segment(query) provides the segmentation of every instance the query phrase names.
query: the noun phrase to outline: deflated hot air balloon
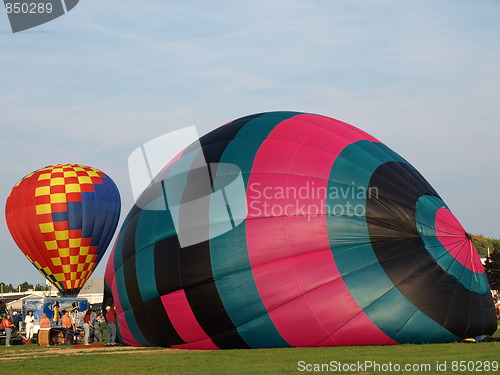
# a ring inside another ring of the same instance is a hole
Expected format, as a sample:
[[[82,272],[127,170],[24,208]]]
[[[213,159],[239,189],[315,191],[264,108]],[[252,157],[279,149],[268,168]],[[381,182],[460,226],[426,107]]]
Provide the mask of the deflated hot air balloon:
[[[120,212],[120,198],[118,190],[112,179],[96,168],[74,164],[59,164],[45,167],[26,176],[14,186],[6,202],[6,219],[9,230],[16,243],[33,265],[50,281],[56,286],[63,296],[76,296],[89,278],[103,255],[112,238],[117,225]]]
[[[157,176],[130,211],[122,227],[106,269],[106,290],[117,309],[120,336],[126,344],[201,349],[330,346],[449,342],[496,331],[496,321],[488,282],[476,251],[468,235],[438,194],[412,165],[372,136],[346,123],[319,115],[290,112],[271,112],[244,117],[210,132],[185,150]]]

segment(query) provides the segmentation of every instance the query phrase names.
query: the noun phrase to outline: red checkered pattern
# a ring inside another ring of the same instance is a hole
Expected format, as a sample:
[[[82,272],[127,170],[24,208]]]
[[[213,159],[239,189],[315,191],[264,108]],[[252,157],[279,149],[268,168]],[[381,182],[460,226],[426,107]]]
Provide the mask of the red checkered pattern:
[[[62,288],[73,289],[82,287],[93,271],[97,257],[95,253],[96,246],[90,246],[91,238],[82,238],[82,230],[69,230],[68,221],[53,221],[53,214],[58,213],[62,214],[67,213],[67,202],[81,201],[81,193],[94,191],[94,184],[102,183],[101,177],[105,176],[102,172],[94,168],[73,164],[62,164],[48,167],[37,171],[38,176],[35,193],[36,212],[41,233],[48,254],[52,263],[50,269],[42,267],[45,274],[54,281],[61,284]]]

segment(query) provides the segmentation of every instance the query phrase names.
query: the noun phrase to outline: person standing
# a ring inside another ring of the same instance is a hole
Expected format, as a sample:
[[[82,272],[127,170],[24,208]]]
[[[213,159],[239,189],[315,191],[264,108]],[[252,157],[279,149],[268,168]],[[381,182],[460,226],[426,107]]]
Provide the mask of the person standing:
[[[18,327],[19,325],[19,331],[21,331],[22,319],[21,315],[16,312],[18,311],[14,311],[12,314],[12,321],[14,325],[14,327]]]
[[[99,321],[99,315],[95,310],[91,316],[91,318],[90,323],[94,330],[94,343],[102,343],[102,334]]]
[[[17,316],[18,316],[18,322],[19,328],[19,332],[21,332],[23,327],[23,317],[21,312],[19,312]]]
[[[91,311],[92,310],[88,309],[85,314],[83,318],[84,339],[84,345],[89,345],[90,327]]]
[[[72,327],[72,322],[70,316],[69,318],[69,313],[66,311],[63,316],[62,319],[62,328],[68,329]]]
[[[40,320],[40,329],[49,329],[51,328],[51,324],[50,320],[45,313],[43,313]]]
[[[26,329],[26,336],[29,342],[30,344],[33,337],[34,331],[34,324],[35,320],[33,315],[33,311],[29,310],[28,314],[25,319]]]
[[[497,297],[496,299],[495,306],[497,318],[497,320],[500,320],[500,297]]]
[[[10,340],[12,332],[14,328],[14,325],[9,314],[8,313],[2,321],[2,325],[4,326],[6,337],[6,346],[10,346]]]
[[[105,318],[107,323],[107,327],[108,345],[115,345],[116,337],[116,310],[108,305],[106,308],[106,314]]]
[[[76,309],[73,309],[71,312],[70,316],[72,324],[72,328],[75,332],[77,328],[78,319],[77,314],[77,313]]]

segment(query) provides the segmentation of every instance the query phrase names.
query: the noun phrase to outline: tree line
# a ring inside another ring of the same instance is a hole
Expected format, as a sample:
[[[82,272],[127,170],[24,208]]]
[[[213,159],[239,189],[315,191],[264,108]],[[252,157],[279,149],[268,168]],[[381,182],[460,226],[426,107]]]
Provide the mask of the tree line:
[[[472,240],[478,251],[480,255],[487,256],[489,251],[490,254],[500,252],[500,239],[498,239],[482,236],[484,235],[476,235],[472,234],[471,236]]]
[[[500,291],[500,239],[491,238],[480,235],[471,235],[473,242],[477,249],[480,255],[487,256],[484,266],[485,270],[490,286],[492,290]]]
[[[4,293],[21,292],[25,292],[30,290],[39,291],[46,291],[50,289],[49,287],[44,284],[40,284],[38,283],[35,285],[31,284],[27,282],[24,282],[16,286],[14,286],[11,284],[7,284],[3,282],[0,282],[0,290]]]

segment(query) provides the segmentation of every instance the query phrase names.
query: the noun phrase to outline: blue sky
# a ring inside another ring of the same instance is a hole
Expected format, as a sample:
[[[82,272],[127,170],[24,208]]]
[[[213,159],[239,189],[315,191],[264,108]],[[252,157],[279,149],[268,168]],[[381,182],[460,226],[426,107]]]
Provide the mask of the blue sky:
[[[65,162],[85,164],[100,168],[113,178],[121,191],[123,207],[122,220],[133,203],[128,177],[127,158],[134,149],[150,139],[185,126],[196,125],[201,135],[228,121],[252,113],[274,110],[292,110],[318,113],[346,121],[374,135],[408,160],[429,180],[468,231],[500,238],[499,162],[500,158],[500,3],[496,0],[399,0],[326,0],[182,1],[82,0],[73,10],[56,20],[28,31],[12,34],[5,12],[0,11],[0,147],[2,151],[0,194],[4,202],[11,187],[25,174],[49,164]],[[24,281],[35,283],[45,280],[16,248],[0,215],[0,259],[9,259],[7,267],[1,266],[0,280],[16,285]],[[106,256],[94,276],[103,276]]]

